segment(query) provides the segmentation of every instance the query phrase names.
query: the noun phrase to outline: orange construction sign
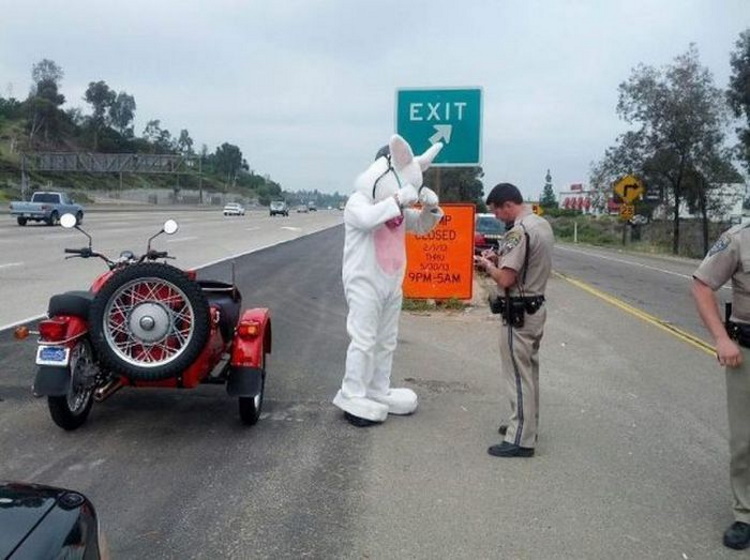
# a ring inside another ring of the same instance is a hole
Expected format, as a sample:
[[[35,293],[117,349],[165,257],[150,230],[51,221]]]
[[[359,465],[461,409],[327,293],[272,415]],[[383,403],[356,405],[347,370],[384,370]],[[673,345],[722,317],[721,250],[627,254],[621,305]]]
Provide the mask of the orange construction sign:
[[[403,285],[404,296],[413,299],[471,299],[474,273],[473,261],[475,218],[475,206],[470,204],[445,204],[441,206],[445,214],[438,225],[427,235],[419,236],[407,233],[406,239],[407,267]]]

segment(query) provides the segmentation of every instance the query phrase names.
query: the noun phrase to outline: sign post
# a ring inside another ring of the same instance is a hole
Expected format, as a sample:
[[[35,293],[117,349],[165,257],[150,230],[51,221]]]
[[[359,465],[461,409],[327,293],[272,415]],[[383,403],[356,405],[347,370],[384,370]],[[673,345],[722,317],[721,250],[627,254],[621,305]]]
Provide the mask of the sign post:
[[[443,147],[431,166],[476,166],[481,164],[481,117],[482,91],[478,88],[447,88],[438,90],[422,89],[397,89],[396,110],[396,130],[410,145],[415,153],[422,153],[438,141],[443,142]]]

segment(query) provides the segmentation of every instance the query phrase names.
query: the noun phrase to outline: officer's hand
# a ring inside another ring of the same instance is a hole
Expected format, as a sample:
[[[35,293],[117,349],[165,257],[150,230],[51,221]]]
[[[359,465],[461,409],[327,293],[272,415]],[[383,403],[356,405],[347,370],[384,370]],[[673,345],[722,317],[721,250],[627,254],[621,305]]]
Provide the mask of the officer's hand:
[[[481,252],[481,256],[486,259],[487,259],[491,262],[496,264],[498,259],[498,256],[496,252],[492,249],[486,249]]]
[[[736,343],[728,338],[718,340],[716,347],[716,353],[719,364],[723,366],[732,368],[739,367],[742,363],[742,352]]]
[[[474,262],[476,266],[485,270],[486,271],[491,264],[492,264],[490,260],[484,256],[483,255],[481,256],[478,255],[474,256]]]

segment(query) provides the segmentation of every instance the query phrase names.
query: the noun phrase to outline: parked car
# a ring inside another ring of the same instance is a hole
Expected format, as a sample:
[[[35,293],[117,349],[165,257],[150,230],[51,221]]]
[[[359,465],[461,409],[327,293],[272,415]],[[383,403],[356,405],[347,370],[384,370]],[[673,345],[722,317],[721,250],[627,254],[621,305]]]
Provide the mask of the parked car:
[[[62,215],[68,213],[75,216],[78,224],[82,223],[84,212],[83,207],[70,198],[67,194],[58,192],[34,192],[30,201],[14,201],[10,203],[10,214],[16,217],[18,225],[25,226],[28,221],[42,221],[51,226],[57,224]]]
[[[474,253],[478,254],[487,249],[492,248],[497,248],[499,244],[499,240],[504,236],[506,229],[505,224],[496,218],[494,214],[488,213],[477,213],[475,219]]]
[[[288,216],[289,211],[286,201],[280,200],[270,202],[269,213],[271,217],[278,215]]]
[[[78,558],[96,560],[109,557],[94,506],[84,495],[79,492],[56,487],[13,482],[0,482],[0,558],[8,559],[39,558]]]
[[[223,216],[245,216],[245,208],[241,204],[237,203],[227,203],[223,209]]]
[[[297,206],[296,211],[298,213],[308,213],[308,207],[304,204],[300,204],[302,205]]]

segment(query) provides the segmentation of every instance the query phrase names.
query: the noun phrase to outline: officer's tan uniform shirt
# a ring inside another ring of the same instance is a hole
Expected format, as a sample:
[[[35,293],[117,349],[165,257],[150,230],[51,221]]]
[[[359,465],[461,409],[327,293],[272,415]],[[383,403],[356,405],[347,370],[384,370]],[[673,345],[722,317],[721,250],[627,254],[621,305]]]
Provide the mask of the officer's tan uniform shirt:
[[[554,243],[554,235],[551,227],[546,220],[527,210],[515,220],[514,226],[506,234],[500,247],[500,268],[510,268],[518,273],[517,285],[513,286],[510,291],[511,297],[520,296],[523,289],[523,296],[544,295],[547,283],[551,270],[552,248]],[[528,269],[525,274],[525,280],[523,270],[527,248],[527,236],[523,233],[528,233]]]
[[[732,319],[750,324],[750,227],[746,225],[737,225],[724,232],[710,250],[693,276],[703,282],[715,291],[731,279],[732,285]]]

